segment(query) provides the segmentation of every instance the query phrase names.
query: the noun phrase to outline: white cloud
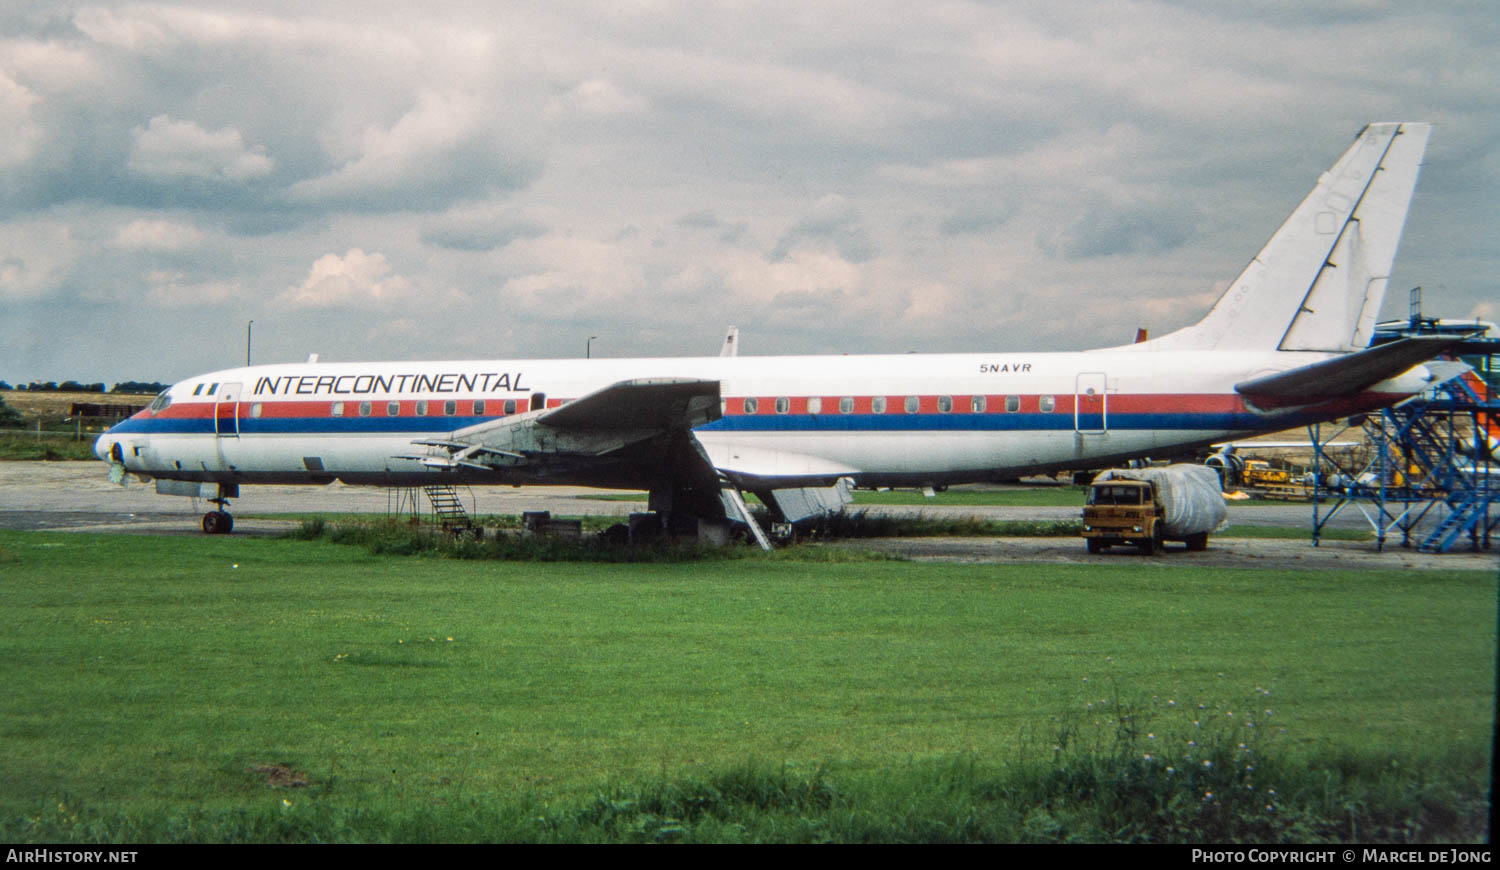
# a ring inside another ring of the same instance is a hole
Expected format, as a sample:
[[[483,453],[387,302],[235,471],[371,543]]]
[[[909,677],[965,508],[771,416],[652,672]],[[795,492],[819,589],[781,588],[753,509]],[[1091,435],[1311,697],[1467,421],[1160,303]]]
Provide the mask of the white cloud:
[[[126,249],[161,251],[180,251],[194,247],[203,240],[202,231],[190,225],[163,220],[136,220],[120,228],[112,242],[114,247]]]
[[[329,174],[294,183],[288,193],[295,202],[361,208],[394,209],[430,206],[436,200],[477,196],[490,190],[524,186],[537,171],[526,158],[509,158],[505,144],[497,140],[491,124],[495,114],[472,93],[424,90],[416,96],[415,104],[390,127],[366,127],[355,142],[332,142],[328,147],[332,153],[351,152],[355,155]]]
[[[154,270],[147,275],[147,299],[151,304],[164,307],[175,307],[190,306],[197,307],[222,305],[241,295],[241,288],[237,283],[229,281],[192,281],[184,273],[164,270]]]
[[[32,157],[42,140],[42,129],[32,113],[40,99],[36,94],[0,70],[0,169],[25,163]]]
[[[278,302],[298,307],[321,308],[398,300],[411,291],[411,282],[399,275],[392,274],[391,266],[384,255],[378,252],[367,253],[360,248],[352,248],[343,257],[330,253],[314,262],[306,279],[298,286],[289,288],[278,297]]]
[[[580,83],[549,109],[553,114],[568,110],[575,111],[583,115],[604,116],[632,115],[645,111],[650,105],[641,95],[625,92],[615,83],[607,79],[593,78]]]
[[[0,223],[0,302],[38,299],[57,291],[59,284],[80,255],[81,247],[67,223],[53,220],[39,221]],[[0,347],[0,358],[5,352]]]
[[[243,182],[271,174],[276,163],[264,154],[263,148],[248,148],[240,132],[232,127],[209,131],[190,121],[175,121],[165,114],[150,119],[146,127],[137,127],[132,130],[134,142],[127,166],[135,173],[162,179],[187,178],[234,182]]]
[[[844,260],[858,263],[872,259],[876,252],[855,207],[847,198],[837,194],[829,194],[822,197],[808,209],[804,215],[778,242],[771,254],[771,259],[779,261],[784,259],[799,246],[824,244],[835,248]]]
[[[424,243],[451,250],[474,252],[490,251],[503,248],[517,241],[539,238],[547,233],[547,228],[539,222],[517,215],[514,210],[494,204],[484,204],[476,206],[451,209],[446,214],[424,222],[421,231],[421,238]]]

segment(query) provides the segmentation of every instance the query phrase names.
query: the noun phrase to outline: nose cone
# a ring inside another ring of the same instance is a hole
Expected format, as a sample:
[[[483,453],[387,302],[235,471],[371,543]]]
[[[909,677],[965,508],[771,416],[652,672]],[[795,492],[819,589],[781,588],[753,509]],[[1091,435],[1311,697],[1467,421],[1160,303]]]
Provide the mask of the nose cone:
[[[94,453],[101,460],[107,462],[111,462],[111,453],[118,441],[107,432],[97,439],[94,446]]]

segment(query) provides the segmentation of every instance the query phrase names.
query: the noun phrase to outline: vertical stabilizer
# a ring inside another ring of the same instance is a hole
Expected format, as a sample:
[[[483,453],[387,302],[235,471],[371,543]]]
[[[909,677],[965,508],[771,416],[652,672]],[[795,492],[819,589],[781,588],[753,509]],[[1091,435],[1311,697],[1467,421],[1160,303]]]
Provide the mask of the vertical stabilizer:
[[[1368,125],[1199,323],[1163,337],[1157,347],[1175,349],[1268,350],[1341,352],[1362,349],[1369,344],[1389,278],[1430,130],[1424,123],[1383,123]]]

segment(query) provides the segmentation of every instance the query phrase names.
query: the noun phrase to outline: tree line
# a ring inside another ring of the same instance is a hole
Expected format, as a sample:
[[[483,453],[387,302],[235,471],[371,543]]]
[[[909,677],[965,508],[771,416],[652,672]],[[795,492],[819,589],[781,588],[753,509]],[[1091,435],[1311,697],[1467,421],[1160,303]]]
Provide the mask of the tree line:
[[[70,379],[60,383],[53,381],[42,382],[34,381],[22,385],[14,386],[0,379],[0,391],[74,392],[91,393],[110,393],[155,395],[168,388],[168,384],[157,382],[141,382],[131,381],[117,382],[106,391],[104,382],[98,382],[85,384]]]

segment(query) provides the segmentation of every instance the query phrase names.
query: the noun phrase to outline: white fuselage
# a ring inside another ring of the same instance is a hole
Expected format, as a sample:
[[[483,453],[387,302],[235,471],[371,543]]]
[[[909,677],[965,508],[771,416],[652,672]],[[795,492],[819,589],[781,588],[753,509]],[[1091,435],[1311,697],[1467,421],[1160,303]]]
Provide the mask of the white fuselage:
[[[685,378],[719,381],[723,417],[693,431],[714,467],[740,481],[812,486],[848,476],[861,485],[926,485],[997,479],[1029,472],[1087,468],[1368,410],[1421,387],[1421,378],[1408,374],[1341,402],[1267,412],[1251,407],[1231,387],[1238,381],[1319,361],[1328,354],[1206,351],[1154,351],[1142,345],[1088,352],[909,355],[280,364],[224,370],[177,383],[155,404],[101,436],[97,449],[102,459],[119,458],[128,471],[158,478],[243,483],[344,482],[409,486],[442,480],[476,483],[569,483],[604,486],[640,485],[627,474],[561,471],[436,469],[409,458],[415,440],[441,438],[459,429],[535,408],[553,407],[626,379]]]

